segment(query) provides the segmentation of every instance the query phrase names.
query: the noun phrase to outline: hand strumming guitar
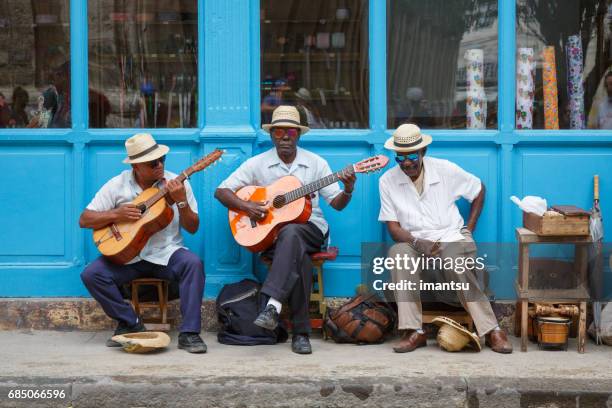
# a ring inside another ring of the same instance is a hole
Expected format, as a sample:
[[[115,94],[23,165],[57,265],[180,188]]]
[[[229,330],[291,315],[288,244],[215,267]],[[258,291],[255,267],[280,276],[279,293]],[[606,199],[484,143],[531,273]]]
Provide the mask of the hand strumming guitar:
[[[140,208],[132,203],[128,203],[121,206],[113,210],[114,215],[115,219],[115,222],[132,222],[140,219],[142,215]]]
[[[267,216],[268,212],[268,201],[258,201],[258,202],[243,200],[242,206],[242,210],[248,215],[248,217],[254,220],[259,220],[263,219]]]

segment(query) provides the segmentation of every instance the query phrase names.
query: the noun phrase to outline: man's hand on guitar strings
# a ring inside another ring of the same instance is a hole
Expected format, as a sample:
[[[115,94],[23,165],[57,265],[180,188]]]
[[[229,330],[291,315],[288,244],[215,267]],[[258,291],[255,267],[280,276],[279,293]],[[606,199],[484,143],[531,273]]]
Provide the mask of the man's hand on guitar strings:
[[[250,218],[254,220],[260,220],[265,218],[268,212],[268,201],[244,201],[243,206],[243,210],[247,215]]]
[[[338,175],[339,179],[343,182],[344,186],[344,191],[350,195],[353,191],[356,180],[355,174],[344,170]]]
[[[171,180],[167,181],[166,186],[168,190],[168,193],[170,197],[175,203],[188,201],[187,200],[186,190],[184,184],[176,179]]]
[[[128,203],[117,208],[113,210],[116,218],[116,222],[130,222],[135,221],[140,219],[142,215],[139,207],[131,203]]]

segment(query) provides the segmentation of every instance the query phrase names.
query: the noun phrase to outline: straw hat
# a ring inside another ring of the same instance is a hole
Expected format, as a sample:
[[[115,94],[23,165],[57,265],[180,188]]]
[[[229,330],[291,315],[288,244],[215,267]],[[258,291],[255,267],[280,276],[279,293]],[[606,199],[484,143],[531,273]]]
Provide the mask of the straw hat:
[[[165,155],[169,152],[169,147],[164,145],[157,144],[151,134],[147,133],[139,133],[127,139],[125,145],[128,157],[122,161],[128,164],[148,162],[159,158]]]
[[[432,138],[430,135],[422,134],[420,128],[413,124],[403,124],[398,127],[390,138],[385,142],[384,147],[387,149],[402,153],[405,153],[417,151],[427,146],[432,142]]]
[[[470,332],[457,322],[449,318],[440,315],[431,321],[440,327],[437,336],[437,341],[440,347],[451,352],[461,351],[466,345],[470,344],[479,351],[482,350],[478,336],[475,334]]]
[[[295,106],[279,105],[273,112],[272,116],[272,120],[270,124],[265,124],[262,126],[263,130],[269,133],[271,128],[278,127],[286,127],[299,128],[302,134],[304,134],[310,130],[309,127],[300,124],[300,116],[298,111]]]
[[[129,353],[145,353],[160,349],[165,348],[170,344],[170,338],[166,333],[160,332],[140,332],[136,333],[130,333],[122,335],[117,335],[112,337],[112,340],[120,343],[124,350]]]

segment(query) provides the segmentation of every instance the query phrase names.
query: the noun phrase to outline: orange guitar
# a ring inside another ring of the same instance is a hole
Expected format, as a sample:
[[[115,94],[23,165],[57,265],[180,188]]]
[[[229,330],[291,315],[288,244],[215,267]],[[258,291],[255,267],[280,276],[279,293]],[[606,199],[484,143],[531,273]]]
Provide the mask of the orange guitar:
[[[270,185],[265,187],[257,186],[245,186],[237,191],[236,195],[243,200],[258,201],[265,201],[269,203],[268,213],[265,218],[256,220],[249,218],[245,212],[229,210],[229,222],[232,234],[237,242],[251,251],[258,252],[265,250],[275,242],[279,228],[288,223],[306,223],[311,216],[311,204],[310,195],[315,192],[339,180],[339,175],[354,173],[367,173],[383,169],[388,163],[389,159],[385,156],[380,155],[363,160],[340,171],[304,186],[295,176],[285,176]]]
[[[152,187],[145,190],[134,199],[132,203],[140,207],[142,216],[138,221],[130,222],[114,223],[94,231],[93,236],[94,242],[101,253],[114,263],[125,264],[138,255],[152,235],[168,226],[173,219],[174,213],[165,198],[168,192],[166,186],[161,189]],[[177,178],[181,183],[192,174],[204,169],[221,158],[223,151],[217,149],[209,154],[181,173]]]

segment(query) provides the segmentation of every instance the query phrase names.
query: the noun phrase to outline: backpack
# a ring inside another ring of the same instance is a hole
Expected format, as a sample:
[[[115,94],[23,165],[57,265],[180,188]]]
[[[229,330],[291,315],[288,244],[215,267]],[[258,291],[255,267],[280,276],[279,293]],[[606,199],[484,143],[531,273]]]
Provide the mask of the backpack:
[[[361,294],[356,296],[351,299],[341,307],[327,312],[324,324],[324,328],[326,335],[330,337],[337,343],[346,343],[369,344],[382,343],[386,334],[392,331],[396,322],[395,313],[388,304],[379,300],[375,294],[365,295]]]
[[[223,344],[234,345],[270,345],[286,341],[288,337],[287,332],[280,322],[277,328],[273,331],[261,328],[253,323],[260,312],[264,310],[267,302],[266,296],[261,296],[260,285],[255,281],[248,278],[241,281],[225,285],[220,292],[216,300],[216,307],[220,329],[217,336],[219,342]]]

